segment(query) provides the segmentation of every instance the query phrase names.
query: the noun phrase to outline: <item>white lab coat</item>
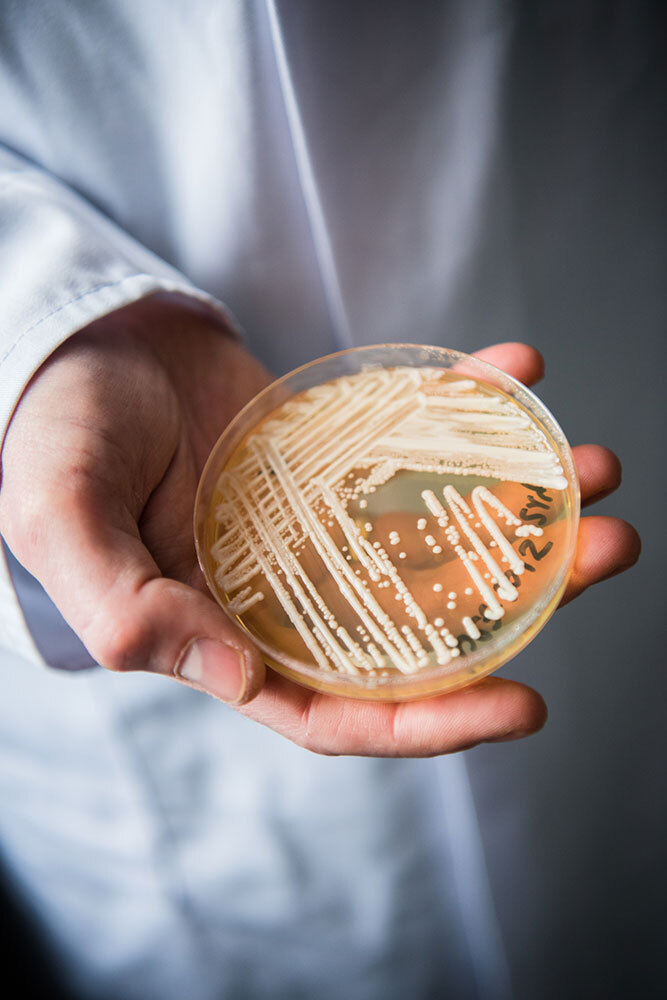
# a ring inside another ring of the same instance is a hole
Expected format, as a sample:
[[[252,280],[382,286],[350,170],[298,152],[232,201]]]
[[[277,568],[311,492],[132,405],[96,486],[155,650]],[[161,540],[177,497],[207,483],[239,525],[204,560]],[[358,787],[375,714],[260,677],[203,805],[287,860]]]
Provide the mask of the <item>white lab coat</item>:
[[[536,337],[533,322],[551,314],[549,276],[602,185],[601,214],[611,210],[624,167],[597,162],[587,125],[616,126],[617,86],[641,88],[655,30],[650,3],[607,17],[584,3],[577,14],[547,2],[524,14],[492,0],[422,5],[398,4],[151,2],[60,3],[34,0],[3,10],[0,46],[0,434],[30,376],[59,343],[97,317],[159,289],[179,291],[237,315],[250,345],[276,373],[349,344],[410,340],[468,349],[501,339],[542,339],[566,377],[578,341],[548,327]],[[551,743],[497,748],[435,761],[330,760],[313,757],[207,698],[160,678],[79,670],[89,659],[32,580],[12,561],[0,584],[2,703],[0,714],[0,843],[8,875],[58,959],[73,997],[254,998],[532,997],[613,995],[634,966],[632,931],[609,918],[607,897],[617,885],[630,906],[640,906],[629,842],[623,840],[623,875],[605,886],[585,862],[605,818],[576,823],[581,798],[568,799],[581,744],[567,757],[567,714]],[[540,649],[551,670],[556,706],[576,704],[582,681],[554,668],[578,660],[565,627]],[[658,177],[643,158],[641,207],[659,204]],[[618,232],[640,234],[653,249],[651,219],[629,221],[620,211]],[[526,117],[526,91],[541,82],[540,115]],[[648,137],[639,129],[612,148],[624,154]],[[658,316],[657,286],[648,279],[643,300]],[[584,615],[573,625],[581,648],[589,637]],[[554,778],[555,753],[569,777]],[[605,951],[616,933],[626,949]],[[577,854],[573,866],[558,862],[568,850]],[[558,278],[576,289],[566,266]],[[584,925],[567,934],[578,912]],[[585,924],[590,945],[579,948]]]

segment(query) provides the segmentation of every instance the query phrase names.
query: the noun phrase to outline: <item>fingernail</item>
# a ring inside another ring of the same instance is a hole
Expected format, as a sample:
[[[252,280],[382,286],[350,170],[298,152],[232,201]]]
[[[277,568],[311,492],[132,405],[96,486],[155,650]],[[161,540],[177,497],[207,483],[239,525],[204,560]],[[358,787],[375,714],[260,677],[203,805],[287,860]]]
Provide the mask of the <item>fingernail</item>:
[[[176,673],[180,676],[218,698],[232,704],[240,701],[246,689],[246,672],[243,654],[239,650],[212,639],[200,638],[192,642],[185,650],[176,668]]]

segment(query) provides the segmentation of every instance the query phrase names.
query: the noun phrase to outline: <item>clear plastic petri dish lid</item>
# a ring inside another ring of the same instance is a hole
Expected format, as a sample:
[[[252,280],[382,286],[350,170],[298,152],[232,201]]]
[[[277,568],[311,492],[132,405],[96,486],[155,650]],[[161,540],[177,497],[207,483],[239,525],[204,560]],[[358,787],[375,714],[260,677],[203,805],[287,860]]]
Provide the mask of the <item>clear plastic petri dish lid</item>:
[[[318,359],[272,383],[244,407],[218,440],[203,471],[195,504],[195,536],[199,561],[212,593],[229,616],[250,635],[273,669],[304,686],[340,696],[393,701],[425,697],[463,686],[495,670],[521,650],[546,623],[562,596],[574,557],[579,511],[579,490],[571,452],[559,425],[531,391],[492,365],[456,351],[437,347],[390,344],[353,349]]]

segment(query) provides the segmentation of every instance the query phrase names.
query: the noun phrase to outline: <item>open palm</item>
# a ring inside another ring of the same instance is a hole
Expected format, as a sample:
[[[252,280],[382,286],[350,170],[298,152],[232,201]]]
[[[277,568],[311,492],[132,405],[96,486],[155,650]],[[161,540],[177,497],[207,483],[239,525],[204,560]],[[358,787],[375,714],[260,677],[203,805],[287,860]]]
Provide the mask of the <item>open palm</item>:
[[[547,708],[535,690],[505,679],[489,678],[464,689],[421,702],[394,705],[360,702],[312,693],[265,669],[260,653],[208,596],[194,555],[192,513],[198,478],[213,444],[235,413],[271,379],[266,370],[210,314],[182,300],[157,295],[104,318],[73,337],[40,369],[17,407],[3,448],[0,529],[18,558],[40,581],[95,658],[111,670],[147,670],[170,675],[237,705],[241,711],[301,744],[323,753],[413,756],[451,752],[484,741],[524,736],[542,727]],[[581,520],[576,562],[564,600],[569,600],[590,585],[630,566],[638,556],[640,542],[631,526],[611,517],[588,517]],[[610,493],[620,482],[619,461],[605,447],[586,445],[574,449],[584,505]],[[541,378],[543,362],[537,352],[522,344],[502,344],[477,353],[529,386]]]

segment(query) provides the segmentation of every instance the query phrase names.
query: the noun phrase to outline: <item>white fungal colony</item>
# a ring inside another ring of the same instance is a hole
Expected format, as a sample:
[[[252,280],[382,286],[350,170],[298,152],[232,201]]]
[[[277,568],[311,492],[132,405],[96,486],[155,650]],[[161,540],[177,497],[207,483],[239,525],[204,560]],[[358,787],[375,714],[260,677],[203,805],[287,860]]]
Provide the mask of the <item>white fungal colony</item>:
[[[216,581],[231,609],[269,646],[276,636],[263,636],[261,615],[276,598],[288,628],[297,632],[305,648],[304,656],[325,671],[376,676],[395,670],[409,675],[429,666],[444,665],[463,653],[461,637],[479,641],[483,622],[500,622],[519,595],[518,584],[527,566],[517,551],[522,539],[543,536],[543,527],[509,509],[493,491],[494,483],[529,483],[556,496],[569,486],[556,453],[538,424],[508,396],[479,382],[437,369],[373,368],[310,389],[283,405],[253,431],[231,457],[218,482],[217,539],[211,551],[217,566]],[[420,511],[382,534],[375,506],[385,485],[406,472],[423,474],[416,498]],[[430,575],[426,589],[414,567],[416,545]],[[467,477],[472,489],[463,490],[459,477]]]

